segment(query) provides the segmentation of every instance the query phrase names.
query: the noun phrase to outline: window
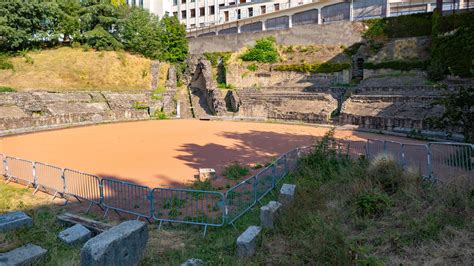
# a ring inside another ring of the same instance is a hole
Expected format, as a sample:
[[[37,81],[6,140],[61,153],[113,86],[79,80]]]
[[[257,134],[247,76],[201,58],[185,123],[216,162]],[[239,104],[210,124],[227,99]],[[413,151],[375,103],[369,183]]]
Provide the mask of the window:
[[[276,4],[274,4],[274,9],[275,11],[279,11],[280,9],[280,4],[278,3]]]
[[[237,19],[241,19],[241,9],[238,9],[237,12]]]
[[[228,22],[229,20],[229,11],[224,11],[224,18],[225,22]]]
[[[210,15],[214,15],[215,13],[215,6],[210,6],[209,9],[209,13]]]
[[[224,7],[226,5],[224,4],[219,4],[219,7]]]
[[[204,27],[205,25],[205,23],[200,23],[200,27]]]
[[[229,6],[235,5],[235,2],[229,2]]]
[[[246,3],[246,0],[240,0],[241,5],[242,3]]]
[[[205,7],[200,7],[199,12],[200,12],[200,16],[205,16]]]
[[[186,4],[186,0],[181,0],[182,5],[183,4]]]
[[[178,5],[178,0],[173,0],[173,4],[174,6]]]
[[[196,24],[192,24],[191,23],[190,28],[195,28],[196,26]]]
[[[190,16],[191,18],[195,18],[196,16],[196,10],[194,9],[189,10],[191,11],[191,15]]]
[[[144,5],[143,0],[139,0],[139,5],[142,9]]]
[[[186,17],[186,11],[184,10],[185,11],[181,11],[181,15],[182,19],[186,19],[187,15]]]
[[[178,12],[173,12],[173,16],[176,17],[178,17]]]
[[[261,11],[261,14],[266,14],[266,6],[264,5],[260,7]]]
[[[251,7],[249,8],[248,9],[248,16],[251,17],[253,16],[253,8]]]

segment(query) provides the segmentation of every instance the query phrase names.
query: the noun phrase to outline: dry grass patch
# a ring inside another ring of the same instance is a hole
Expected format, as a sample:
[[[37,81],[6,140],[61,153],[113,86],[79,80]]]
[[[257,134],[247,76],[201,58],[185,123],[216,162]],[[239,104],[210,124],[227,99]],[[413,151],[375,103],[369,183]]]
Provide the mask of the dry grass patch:
[[[0,86],[7,86],[12,87],[18,90],[94,90],[137,90],[150,89],[151,79],[150,70],[151,60],[138,55],[133,55],[125,52],[107,51],[103,51],[97,52],[93,50],[85,51],[79,48],[62,47],[62,48],[28,52],[23,56],[14,57],[10,60],[14,67],[14,69],[0,70]]]

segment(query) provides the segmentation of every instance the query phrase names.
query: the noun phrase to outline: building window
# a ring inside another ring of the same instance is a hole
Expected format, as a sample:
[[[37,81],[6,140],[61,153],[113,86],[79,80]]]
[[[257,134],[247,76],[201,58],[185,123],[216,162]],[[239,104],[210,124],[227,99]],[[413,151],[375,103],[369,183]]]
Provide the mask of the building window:
[[[264,5],[260,7],[261,11],[261,14],[266,14],[266,6]]]
[[[189,10],[191,11],[191,16],[189,17],[194,18],[196,17],[196,10],[194,9]]]
[[[229,11],[224,11],[224,18],[225,22],[228,22],[229,20]]]
[[[237,12],[237,19],[241,19],[241,9],[238,9]]]
[[[186,4],[186,0],[181,0],[182,5],[183,4]]]
[[[248,9],[248,16],[251,17],[253,16],[253,8],[251,7],[249,8]]]
[[[205,25],[205,23],[200,23],[200,27],[204,27]]]
[[[224,7],[226,5],[224,4],[219,4],[219,7]]]
[[[278,3],[276,4],[274,4],[274,9],[275,11],[279,11],[280,9],[280,4]]]
[[[201,7],[199,8],[200,16],[205,16],[205,7]]]
[[[173,4],[174,6],[178,5],[178,0],[173,0]]]
[[[142,9],[144,5],[143,0],[139,0],[139,5]]]
[[[181,11],[181,15],[182,19],[186,19],[187,15],[186,17],[186,11],[184,10],[185,11]]]
[[[178,12],[173,12],[173,16],[176,17],[178,17]]]
[[[193,3],[196,1],[194,0],[189,1],[192,3]]]
[[[229,6],[235,5],[235,2],[229,2]]]
[[[209,13],[210,15],[214,15],[215,13],[215,6],[210,6],[209,9]]]
[[[246,0],[240,0],[241,5],[242,3],[246,3]]]
[[[192,24],[191,23],[190,28],[195,28],[196,26],[196,24]]]

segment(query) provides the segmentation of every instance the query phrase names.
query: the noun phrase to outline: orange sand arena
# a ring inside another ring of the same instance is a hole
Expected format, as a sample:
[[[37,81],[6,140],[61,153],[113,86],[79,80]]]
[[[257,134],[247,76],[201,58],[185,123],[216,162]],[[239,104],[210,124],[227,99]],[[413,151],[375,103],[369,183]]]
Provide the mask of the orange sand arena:
[[[99,125],[41,132],[0,138],[0,152],[7,155],[50,164],[63,168],[69,168],[89,173],[153,187],[178,187],[192,181],[199,168],[215,168],[219,173],[225,165],[236,161],[247,164],[264,163],[276,156],[296,147],[311,144],[315,137],[322,137],[329,129],[323,127],[266,123],[208,121],[190,120],[161,120]],[[357,139],[369,137],[375,139],[388,138],[385,136],[348,131],[337,131],[335,137]],[[413,142],[404,138],[403,142]]]

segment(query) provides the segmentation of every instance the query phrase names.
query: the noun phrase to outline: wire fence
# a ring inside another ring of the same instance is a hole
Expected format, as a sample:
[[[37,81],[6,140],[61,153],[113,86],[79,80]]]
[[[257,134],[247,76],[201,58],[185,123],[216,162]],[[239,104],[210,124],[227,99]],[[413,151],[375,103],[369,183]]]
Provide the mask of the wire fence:
[[[208,226],[218,227],[227,224],[233,224],[259,202],[264,197],[277,187],[278,183],[286,176],[297,169],[298,159],[312,153],[312,145],[294,149],[282,155],[256,174],[240,182],[224,192],[173,188],[151,188],[127,182],[105,178],[69,169],[65,169],[42,163],[25,160],[0,154],[2,162],[0,172],[7,181],[15,181],[35,188],[35,192],[41,190],[54,196],[64,197],[67,202],[72,198],[89,203],[89,210],[94,204],[105,210],[104,217],[107,217],[111,209],[118,214],[123,213],[160,222],[172,222],[205,226],[205,233]],[[361,157],[371,159],[380,154],[392,155],[405,169],[416,169],[423,177],[438,182],[445,183],[458,176],[468,177],[472,181],[474,177],[474,145],[459,143],[446,143],[408,144],[390,141],[370,140],[362,141],[338,140],[335,147],[339,156],[355,160]]]

